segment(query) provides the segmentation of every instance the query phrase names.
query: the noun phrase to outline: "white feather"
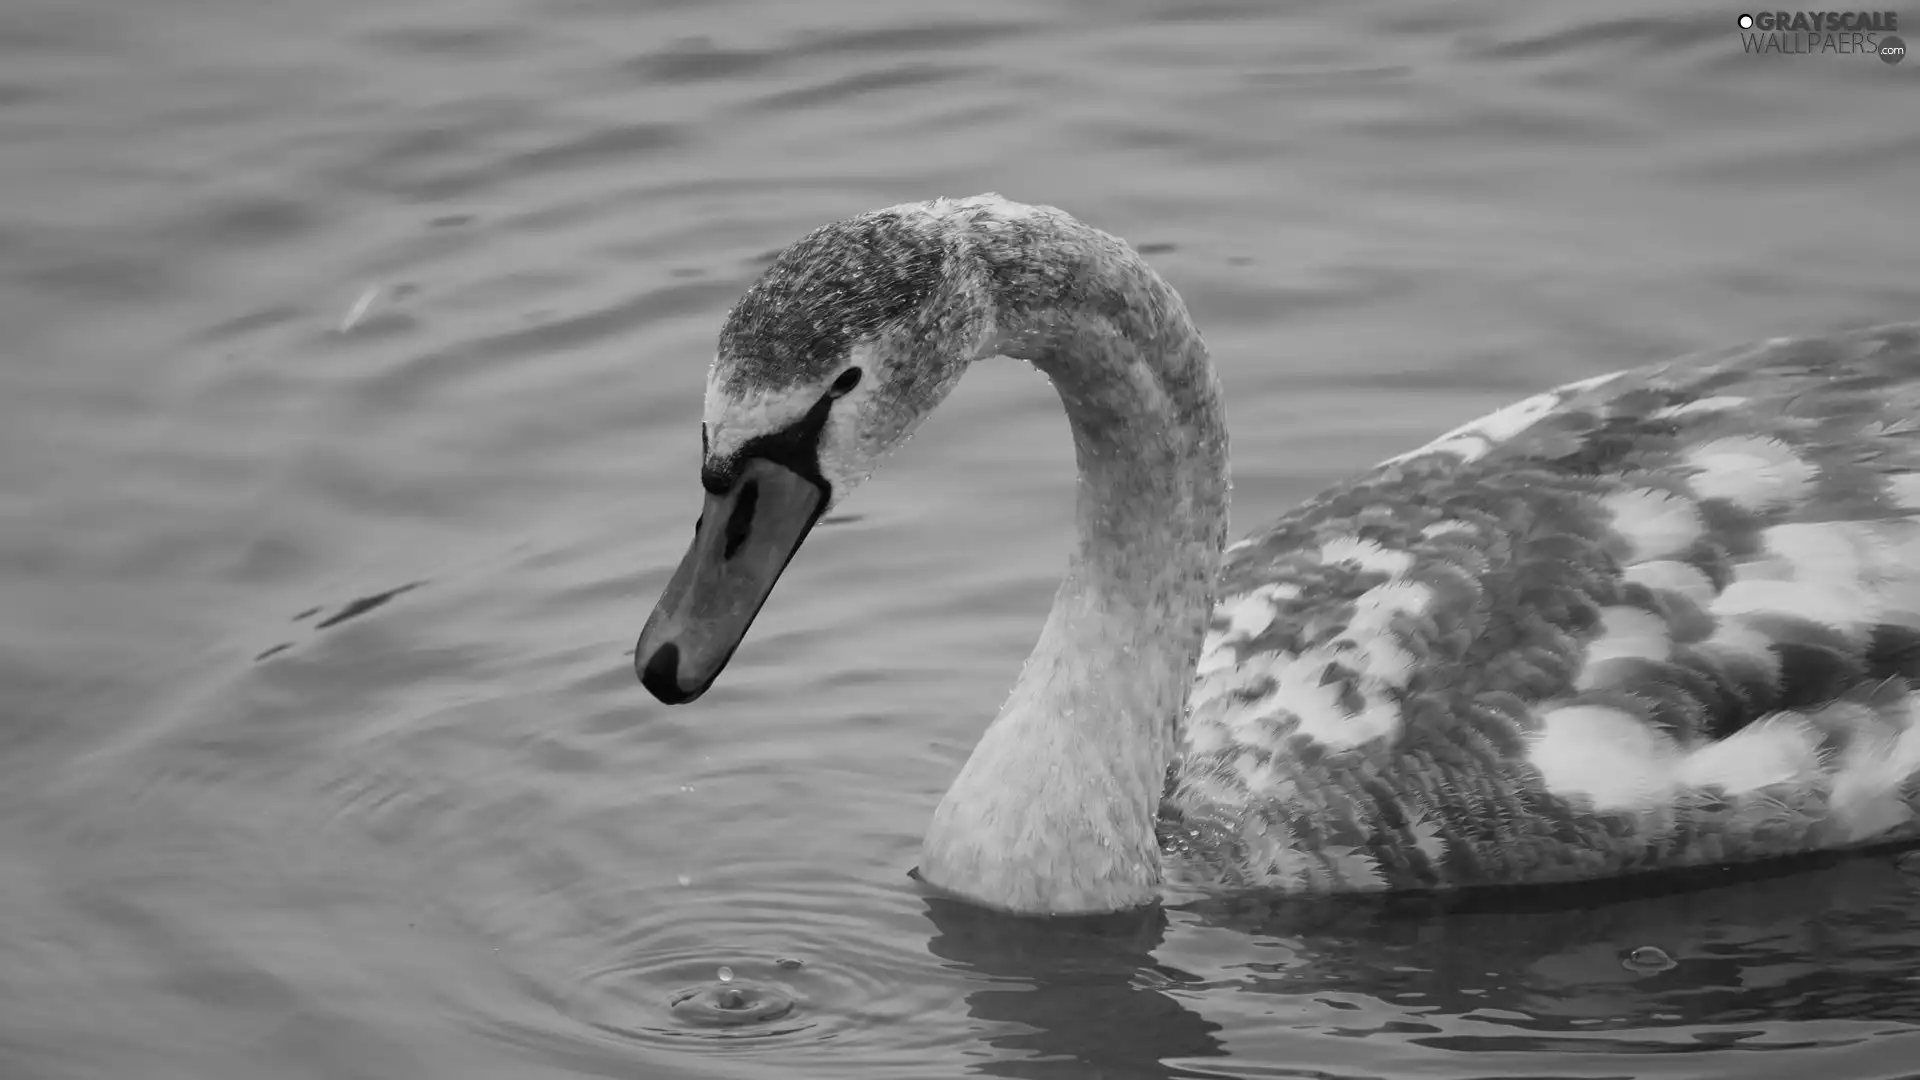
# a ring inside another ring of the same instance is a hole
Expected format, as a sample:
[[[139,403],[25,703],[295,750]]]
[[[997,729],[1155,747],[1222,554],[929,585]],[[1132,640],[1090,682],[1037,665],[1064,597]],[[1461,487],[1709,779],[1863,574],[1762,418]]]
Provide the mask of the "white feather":
[[[1702,521],[1693,503],[1677,495],[1646,488],[1636,488],[1610,494],[1602,500],[1602,506],[1612,515],[1612,528],[1629,543],[1631,550],[1628,562],[1640,562],[1665,558],[1682,553],[1698,539],[1702,531]]]
[[[1638,718],[1615,709],[1592,705],[1573,705],[1542,712],[1539,729],[1530,737],[1529,761],[1539,771],[1548,790],[1564,798],[1585,801],[1596,810],[1652,810],[1668,802],[1675,784],[1676,747],[1671,738],[1653,729]]]

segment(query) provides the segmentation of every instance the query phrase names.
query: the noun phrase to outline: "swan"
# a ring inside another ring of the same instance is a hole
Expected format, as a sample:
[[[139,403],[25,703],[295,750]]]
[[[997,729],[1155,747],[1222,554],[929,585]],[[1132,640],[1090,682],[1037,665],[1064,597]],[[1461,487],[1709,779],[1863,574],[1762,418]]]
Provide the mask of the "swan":
[[[1564,883],[1888,844],[1920,836],[1920,323],[1773,341],[1572,382],[1478,419],[1326,491],[1228,548],[1229,474],[1222,386],[1179,294],[1124,242],[1061,211],[988,194],[884,208],[819,228],[781,252],[726,317],[704,393],[701,521],[636,643],[635,673],[662,703],[693,702],[716,680],[800,543],[984,356],[1024,359],[1048,376],[1063,402],[1077,457],[1076,548],[1020,679],[932,815],[917,873],[936,890],[1008,913],[1059,915],[1124,911],[1183,893],[1244,890],[1313,895]]]

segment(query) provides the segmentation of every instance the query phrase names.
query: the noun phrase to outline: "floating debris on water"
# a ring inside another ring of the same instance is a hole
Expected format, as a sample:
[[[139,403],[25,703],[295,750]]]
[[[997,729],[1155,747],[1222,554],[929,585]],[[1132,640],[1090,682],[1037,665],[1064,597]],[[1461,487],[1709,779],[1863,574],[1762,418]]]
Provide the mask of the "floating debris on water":
[[[327,629],[378,608],[407,593],[423,586],[426,581],[414,581],[382,592],[358,598],[348,602],[338,611],[315,625],[315,629]]]
[[[369,287],[360,296],[345,315],[338,327],[338,332],[343,334],[349,332],[363,320],[379,297],[380,291],[377,287]]]
[[[1661,949],[1654,946],[1641,946],[1630,951],[1621,961],[1623,967],[1634,972],[1649,974],[1667,971],[1677,966],[1677,962]]]
[[[360,597],[347,602],[335,613],[313,624],[313,630],[325,630],[384,606],[395,599],[425,585],[426,581],[413,581],[380,593]],[[295,645],[291,642],[283,642],[266,649],[254,657],[255,662],[263,661],[287,651]],[[314,618],[324,609],[320,605],[305,609],[293,617],[296,623]]]

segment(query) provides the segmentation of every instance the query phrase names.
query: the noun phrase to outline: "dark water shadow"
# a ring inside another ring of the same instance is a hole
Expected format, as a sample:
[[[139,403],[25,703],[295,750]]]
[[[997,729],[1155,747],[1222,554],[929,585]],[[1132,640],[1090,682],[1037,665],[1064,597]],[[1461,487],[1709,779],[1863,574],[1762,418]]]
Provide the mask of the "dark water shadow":
[[[1221,1028],[1189,1008],[1169,990],[1200,981],[1194,975],[1157,963],[1151,953],[1162,944],[1169,921],[1161,909],[1098,917],[1038,918],[1009,916],[931,895],[925,901],[936,932],[928,946],[933,955],[995,982],[995,987],[973,991],[966,998],[969,1017],[997,1025],[1021,1025],[1031,1030],[987,1037],[985,1042],[1008,1057],[981,1061],[973,1071],[984,1075],[1049,1080],[1096,1076],[1118,1080],[1165,1080],[1214,1076],[1163,1063],[1166,1058],[1224,1057],[1226,1050],[1215,1034]]]
[[[1822,860],[1816,868],[1721,875],[1718,885],[1696,875],[1611,882],[1535,894],[1496,893],[1326,902],[1212,901],[1184,908],[1207,925],[1286,942],[1285,960],[1247,963],[1246,992],[1282,995],[1348,993],[1394,1007],[1357,1013],[1347,1036],[1395,1031],[1421,1047],[1476,1052],[1678,1053],[1846,1045],[1865,1037],[1863,1027],[1818,1027],[1824,1021],[1858,1021],[1920,1028],[1920,882],[1911,854],[1880,853]],[[1642,963],[1637,950],[1656,949],[1660,964]],[[1471,1034],[1448,1021],[1475,1020]],[[1417,1009],[1422,1025],[1404,1022]]]
[[[1177,1078],[1220,1076],[1167,1060],[1225,1058],[1222,1025],[1204,1016],[1232,993],[1296,999],[1302,1019],[1334,1006],[1343,1020],[1301,1032],[1304,1039],[1387,1037],[1432,1050],[1488,1056],[1488,1072],[1538,1075],[1565,1054],[1682,1055],[1855,1047],[1906,1031],[1914,1037],[1883,1048],[1889,1066],[1920,1041],[1920,874],[1911,853],[1880,852],[1752,873],[1720,871],[1525,893],[1305,900],[1238,897],[1096,918],[1019,919],[938,897],[926,897],[934,955],[996,984],[966,996],[970,1018],[1028,1030],[983,1038],[1001,1057],[974,1066],[983,1075],[1053,1080],[1075,1077]],[[1155,960],[1176,928],[1170,918],[1245,936],[1245,949],[1205,977]]]

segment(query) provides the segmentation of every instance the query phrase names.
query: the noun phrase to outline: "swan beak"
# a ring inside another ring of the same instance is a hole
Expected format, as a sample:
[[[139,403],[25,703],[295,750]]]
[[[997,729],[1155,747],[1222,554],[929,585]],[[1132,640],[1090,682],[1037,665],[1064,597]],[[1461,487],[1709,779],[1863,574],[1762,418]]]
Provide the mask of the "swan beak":
[[[786,566],[823,510],[826,493],[818,484],[774,462],[753,457],[744,464],[730,489],[722,494],[708,494],[692,545],[672,576],[637,641],[634,664],[642,685],[667,705],[690,702],[705,692],[725,667]]]

